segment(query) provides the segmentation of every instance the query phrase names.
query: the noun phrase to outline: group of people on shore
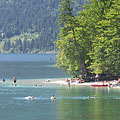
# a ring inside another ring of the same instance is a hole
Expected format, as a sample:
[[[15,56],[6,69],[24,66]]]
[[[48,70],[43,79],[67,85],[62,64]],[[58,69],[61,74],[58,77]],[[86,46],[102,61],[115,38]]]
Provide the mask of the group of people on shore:
[[[69,79],[66,79],[65,82],[71,83],[76,82],[78,83],[82,83],[86,82],[82,79],[80,78],[73,78]]]
[[[86,82],[82,79],[78,78],[64,79],[62,79],[66,82],[64,83],[67,83],[68,87],[70,87],[72,83],[77,83],[75,84],[84,83],[86,83],[82,85],[90,85],[91,87],[91,83],[94,84],[95,83],[97,85],[105,85],[109,87],[113,87],[118,86],[120,87],[120,76],[117,80],[113,80],[107,81],[109,80],[105,81],[107,80],[103,81],[100,81],[98,78],[98,76],[94,77],[96,78],[94,82],[90,81],[92,82],[88,81],[90,82]]]
[[[84,83],[86,82],[82,79],[78,78],[73,78],[69,79],[64,79],[66,80],[64,81],[68,83],[68,87],[70,87],[71,83],[75,82],[78,83]]]

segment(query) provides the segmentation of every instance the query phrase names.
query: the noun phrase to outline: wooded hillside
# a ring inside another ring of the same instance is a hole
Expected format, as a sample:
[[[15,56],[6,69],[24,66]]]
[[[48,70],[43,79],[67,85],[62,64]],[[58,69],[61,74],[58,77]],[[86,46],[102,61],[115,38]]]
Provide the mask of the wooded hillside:
[[[0,2],[0,52],[5,53],[3,52],[20,53],[25,53],[29,52],[30,53],[34,53],[50,51],[55,51],[55,46],[52,41],[56,41],[59,29],[57,24],[58,24],[59,4],[61,0],[3,0],[1,1]],[[80,10],[83,0],[74,0],[75,4],[74,9],[75,7],[75,11],[76,11]],[[88,0],[84,0],[85,3]]]

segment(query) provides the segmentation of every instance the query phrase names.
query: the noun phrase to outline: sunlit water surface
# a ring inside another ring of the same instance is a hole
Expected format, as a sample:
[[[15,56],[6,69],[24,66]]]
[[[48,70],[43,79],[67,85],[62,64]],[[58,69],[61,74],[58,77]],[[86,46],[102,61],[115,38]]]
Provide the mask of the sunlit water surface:
[[[99,88],[95,88],[79,86],[72,86],[69,88],[66,86],[54,85],[38,87],[32,86],[15,86],[17,87],[10,86],[6,86],[2,85],[1,87],[0,85],[0,120],[28,120],[26,119],[33,120],[84,120],[120,120],[119,116],[120,96],[120,91],[119,89]],[[55,101],[50,99],[50,98],[53,93],[56,97]],[[34,99],[26,99],[27,96],[34,96]],[[94,95],[98,96],[95,99]],[[88,97],[89,96],[92,98],[88,99]]]
[[[55,55],[28,55],[30,54],[24,55],[19,55],[1,54],[0,57],[0,74],[1,78],[0,85],[0,120],[120,120],[119,114],[120,98],[120,89],[106,88],[108,87],[102,88],[91,87],[81,86],[72,86],[69,88],[65,85],[51,85],[35,86],[29,84],[31,83],[27,83],[30,85],[22,85],[12,86],[9,81],[11,81],[13,76],[16,76],[18,80],[23,80],[25,81],[30,80],[28,81],[33,80],[38,81],[36,80],[51,79],[58,79],[64,77],[69,77],[65,72],[59,69],[55,66],[56,60]],[[50,99],[51,95],[55,95],[57,99],[53,100]],[[34,96],[34,99],[26,99],[27,96]],[[2,81],[2,76],[3,77],[7,80],[4,84]],[[90,99],[88,99],[88,96],[90,96]],[[52,60],[49,59],[51,56]],[[96,98],[93,96],[97,96]]]

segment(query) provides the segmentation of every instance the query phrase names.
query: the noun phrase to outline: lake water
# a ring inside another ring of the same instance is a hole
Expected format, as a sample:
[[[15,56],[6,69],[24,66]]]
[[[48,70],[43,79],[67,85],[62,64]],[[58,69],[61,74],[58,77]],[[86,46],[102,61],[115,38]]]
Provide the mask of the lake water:
[[[17,79],[50,79],[61,78],[70,77],[66,72],[62,70],[57,68],[55,64],[56,64],[56,54],[0,54],[0,77],[3,78],[8,79],[12,79],[14,75],[15,77],[16,75]]]
[[[6,85],[6,81],[4,84],[1,80],[0,83],[0,120],[120,120],[119,114],[120,98],[120,89],[107,88],[107,87],[103,88],[99,88],[82,86],[72,86],[69,88],[65,85],[44,85],[41,87],[20,85],[13,87],[15,86]],[[41,57],[41,55],[9,55],[11,54],[6,55],[2,54],[1,56],[0,54],[0,72],[2,76],[6,77],[8,82],[12,75],[16,75],[18,79],[22,80],[35,79],[39,80],[47,78],[53,79],[65,77],[68,77],[68,75],[59,69],[54,66],[55,63],[54,58],[55,60],[55,55],[51,56],[47,55]],[[56,99],[52,101],[50,98],[53,93],[56,97]],[[34,96],[34,99],[25,99],[26,96]],[[47,73],[46,69],[51,69],[51,75]],[[44,71],[42,74],[41,71],[40,72],[41,67],[39,66],[43,66],[42,68]],[[49,61],[50,56],[51,57],[53,61]],[[90,100],[87,96],[91,96]],[[95,99],[94,95],[98,96]],[[23,68],[23,66],[27,66]],[[32,71],[30,70],[32,67]],[[40,63],[43,62],[44,64]],[[22,73],[23,75],[20,74]]]

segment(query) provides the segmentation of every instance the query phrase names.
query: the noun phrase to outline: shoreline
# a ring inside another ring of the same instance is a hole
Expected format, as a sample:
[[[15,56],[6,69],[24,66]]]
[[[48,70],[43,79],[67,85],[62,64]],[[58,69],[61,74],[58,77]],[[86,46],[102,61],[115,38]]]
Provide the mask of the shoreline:
[[[77,78],[75,81],[71,82],[67,82],[65,81],[69,79],[65,78],[62,78],[64,79],[55,79],[41,80],[31,79],[33,80],[17,80],[16,85],[20,85],[35,86],[40,86],[44,85],[42,86],[47,85],[65,85],[74,86],[72,85],[77,86],[84,86],[99,85],[106,85],[111,84],[111,86],[112,88],[114,84],[115,85],[119,82],[117,80],[107,81],[101,82],[103,81],[93,82],[87,82],[79,83],[77,80]],[[14,86],[15,84],[14,85],[13,80],[6,80],[5,82],[1,81],[0,80],[0,84],[4,85],[7,84],[5,85],[10,85]],[[120,88],[120,85],[119,85],[116,87]]]

